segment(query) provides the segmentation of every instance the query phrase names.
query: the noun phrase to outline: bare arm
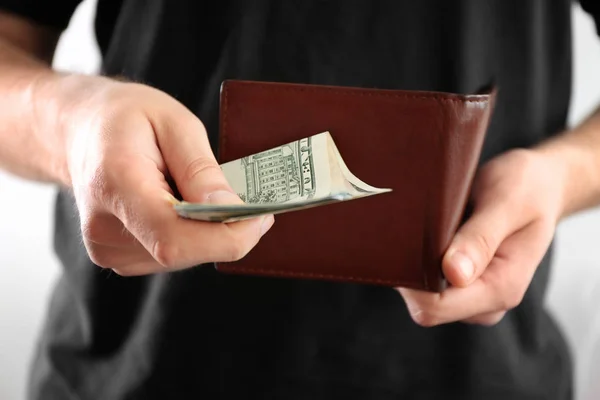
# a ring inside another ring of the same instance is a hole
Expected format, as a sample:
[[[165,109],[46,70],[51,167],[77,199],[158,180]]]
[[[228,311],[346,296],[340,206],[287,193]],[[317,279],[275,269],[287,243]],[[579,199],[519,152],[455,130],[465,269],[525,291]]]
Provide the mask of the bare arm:
[[[173,193],[166,178],[172,179],[185,200],[225,203],[241,202],[224,177],[211,150],[204,126],[201,121],[179,102],[165,93],[145,85],[118,81],[103,77],[62,74],[52,71],[49,65],[59,34],[14,17],[0,14],[0,167],[28,179],[57,183],[71,188],[79,212],[83,241],[91,258],[95,263],[124,275],[139,275],[191,267],[208,262],[234,260],[243,257],[258,241],[274,222],[272,215],[228,225],[207,223],[201,224],[178,218],[172,208]]]
[[[543,154],[548,154],[556,164],[563,166],[562,176],[556,177],[563,182],[563,187],[561,203],[561,218],[577,212],[600,205],[600,107],[582,123],[573,129],[541,145],[538,150]]]
[[[59,130],[47,129],[56,125],[56,113],[52,113],[52,102],[43,99],[39,92],[41,87],[40,82],[57,79],[58,75],[49,67],[60,33],[47,28],[38,26],[24,19],[5,13],[0,13],[0,122],[0,168],[5,169],[24,178],[68,185],[70,180],[66,163],[64,140]],[[47,103],[44,108],[39,103]]]

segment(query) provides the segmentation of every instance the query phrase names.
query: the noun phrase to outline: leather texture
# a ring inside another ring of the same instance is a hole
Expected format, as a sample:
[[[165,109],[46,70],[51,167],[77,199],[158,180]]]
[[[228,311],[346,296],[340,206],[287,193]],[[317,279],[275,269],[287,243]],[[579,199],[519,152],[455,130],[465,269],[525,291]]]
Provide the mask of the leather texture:
[[[219,162],[223,163],[325,131],[330,132],[348,168],[360,179],[373,186],[392,188],[393,192],[321,207],[277,215],[275,224],[252,251],[239,261],[217,264],[217,270],[228,273],[304,279],[314,279],[402,287],[439,292],[446,286],[441,267],[442,257],[462,219],[494,103],[495,91],[470,95],[435,92],[424,92],[230,80],[224,82],[221,88]]]

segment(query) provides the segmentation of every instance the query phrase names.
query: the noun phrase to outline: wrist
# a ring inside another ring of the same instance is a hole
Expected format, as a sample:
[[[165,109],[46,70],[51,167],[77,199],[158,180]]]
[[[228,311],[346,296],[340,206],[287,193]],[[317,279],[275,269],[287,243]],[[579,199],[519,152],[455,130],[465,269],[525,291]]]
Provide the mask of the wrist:
[[[67,162],[66,131],[61,117],[64,99],[59,89],[61,80],[69,76],[53,72],[42,72],[31,81],[30,89],[26,92],[30,95],[29,101],[33,110],[32,115],[33,119],[32,135],[42,144],[44,156],[40,157],[49,179],[62,186],[70,187],[71,179]]]
[[[585,137],[574,131],[569,131],[536,147],[534,151],[546,158],[547,172],[556,184],[558,191],[557,196],[559,203],[558,220],[588,208],[595,206],[600,199],[600,178],[597,158],[594,154],[593,147],[588,144]]]
[[[77,134],[86,131],[93,109],[91,103],[101,87],[110,79],[94,76],[71,74],[52,73],[41,75],[33,81],[32,102],[35,112],[35,135],[39,137],[48,136],[53,137],[48,144],[52,155],[48,163],[49,173],[56,182],[63,186],[72,187],[72,177],[69,160],[72,152],[74,139]]]

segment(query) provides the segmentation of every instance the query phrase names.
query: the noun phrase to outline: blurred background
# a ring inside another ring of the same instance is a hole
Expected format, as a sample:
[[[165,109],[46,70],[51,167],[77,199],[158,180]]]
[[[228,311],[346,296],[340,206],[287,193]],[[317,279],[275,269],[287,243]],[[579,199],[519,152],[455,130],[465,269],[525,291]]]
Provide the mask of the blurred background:
[[[48,298],[60,270],[52,249],[52,217],[55,189],[51,186],[26,182],[0,172],[0,400],[19,400],[24,398],[28,367],[45,314]],[[562,222],[558,231],[555,265],[547,305],[560,324],[572,348],[576,369],[577,400],[600,400],[600,209],[574,216]],[[573,10],[574,38],[574,65],[573,98],[570,120],[571,125],[577,123],[600,104],[600,39],[597,35],[593,22],[577,5]],[[56,68],[84,73],[94,73],[98,67],[99,56],[93,33],[93,21],[95,1],[85,0],[78,9],[68,29],[61,39],[54,63]]]

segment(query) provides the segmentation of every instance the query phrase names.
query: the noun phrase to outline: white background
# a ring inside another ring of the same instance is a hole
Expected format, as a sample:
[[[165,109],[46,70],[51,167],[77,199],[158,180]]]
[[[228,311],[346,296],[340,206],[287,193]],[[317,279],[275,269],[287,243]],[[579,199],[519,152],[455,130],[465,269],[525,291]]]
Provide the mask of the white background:
[[[50,291],[59,272],[59,267],[52,250],[52,214],[54,187],[20,181],[0,171],[0,400],[23,400],[28,366],[44,315]],[[556,262],[547,304],[563,328],[575,354],[577,373],[578,400],[600,400],[600,210],[595,210],[571,218],[563,222],[559,228]],[[574,26],[575,62],[574,96],[570,122],[575,124],[600,103],[600,40],[596,37],[592,20],[577,7],[573,16]],[[79,8],[75,17],[60,43],[55,63],[56,67],[92,74],[98,65],[98,55],[92,32],[93,1],[86,0]]]

